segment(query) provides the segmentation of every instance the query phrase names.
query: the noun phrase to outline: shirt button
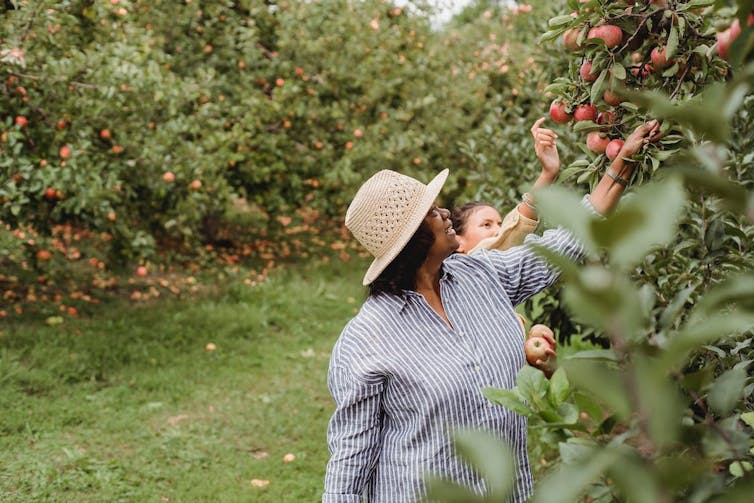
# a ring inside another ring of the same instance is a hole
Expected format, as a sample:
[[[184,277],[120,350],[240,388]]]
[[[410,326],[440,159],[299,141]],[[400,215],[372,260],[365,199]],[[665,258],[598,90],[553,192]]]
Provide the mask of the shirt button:
[[[495,405],[491,402],[488,402],[487,405],[488,408],[491,408]]]
[[[479,372],[481,368],[480,367],[479,365],[474,365],[474,370],[478,372]]]

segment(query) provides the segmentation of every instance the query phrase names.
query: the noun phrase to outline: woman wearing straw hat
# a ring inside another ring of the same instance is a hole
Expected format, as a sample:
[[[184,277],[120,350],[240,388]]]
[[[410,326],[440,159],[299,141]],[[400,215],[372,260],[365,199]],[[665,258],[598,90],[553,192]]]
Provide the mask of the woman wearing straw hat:
[[[449,173],[446,168],[428,184],[389,170],[378,171],[361,186],[347,210],[346,227],[374,257],[362,283],[369,286],[369,295],[358,314],[345,326],[331,354],[328,382],[336,407],[327,430],[330,454],[322,503],[399,503],[419,501],[425,494],[424,477],[429,474],[454,480],[484,495],[485,483],[453,454],[450,434],[457,428],[482,428],[506,441],[517,457],[517,475],[512,501],[524,502],[531,494],[532,480],[526,449],[526,419],[485,399],[480,390],[485,387],[513,388],[517,372],[525,363],[515,306],[555,282],[558,273],[527,246],[470,255],[454,253],[459,246],[447,211],[434,203]],[[584,204],[603,214],[614,208],[634,168],[622,159],[635,154],[645,142],[659,138],[656,120],[637,128],[626,140],[622,150]],[[565,229],[552,229],[532,241],[570,258],[582,256],[582,246]]]

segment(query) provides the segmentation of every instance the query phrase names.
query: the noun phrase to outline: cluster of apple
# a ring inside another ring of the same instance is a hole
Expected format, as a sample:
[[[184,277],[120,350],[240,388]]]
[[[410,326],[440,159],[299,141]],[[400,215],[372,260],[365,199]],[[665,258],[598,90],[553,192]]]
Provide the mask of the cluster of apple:
[[[554,372],[556,365],[556,355],[554,334],[548,326],[541,324],[535,324],[530,329],[524,346],[527,362],[531,365],[543,370],[548,377]]]
[[[594,0],[580,0],[580,10],[551,20],[554,36],[559,36],[564,48],[570,52],[582,54],[577,77],[567,82],[563,79],[550,86],[558,96],[550,104],[549,115],[554,121],[561,124],[585,122],[575,129],[587,132],[586,147],[592,152],[605,155],[611,161],[618,156],[624,143],[623,134],[633,129],[642,118],[636,117],[636,107],[627,107],[617,89],[631,89],[664,88],[672,97],[693,95],[700,79],[698,71],[710,72],[712,79],[724,78],[726,71],[725,64],[719,60],[715,63],[695,48],[713,37],[706,30],[709,24],[700,8],[691,5],[659,0],[636,2],[598,2]],[[717,51],[721,59],[727,59],[729,45],[741,32],[741,24],[736,20],[730,27],[717,35]],[[748,24],[754,23],[753,13]]]

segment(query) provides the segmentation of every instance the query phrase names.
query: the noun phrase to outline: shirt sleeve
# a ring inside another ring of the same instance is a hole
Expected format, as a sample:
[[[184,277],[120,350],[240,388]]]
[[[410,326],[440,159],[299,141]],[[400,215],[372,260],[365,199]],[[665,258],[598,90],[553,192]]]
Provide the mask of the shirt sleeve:
[[[536,244],[573,260],[580,260],[584,254],[584,249],[580,242],[570,232],[563,228],[556,228],[545,232],[542,236],[529,235],[525,241],[525,246],[516,247],[503,252],[491,252],[487,254],[501,281],[514,307],[543,290],[555,282],[559,275],[559,270],[550,264],[527,245]],[[593,212],[597,214],[586,195],[581,203]]]
[[[383,383],[365,383],[353,377],[347,368],[334,367],[329,370],[328,381],[330,391],[336,403],[336,409],[330,421],[328,429],[328,443],[331,454],[327,467],[325,479],[325,491],[322,498],[322,503],[359,503],[379,456],[379,442],[382,423],[381,404]]]
[[[483,249],[489,250],[496,249],[502,251],[523,244],[525,237],[536,230],[539,221],[528,218],[521,214],[516,207],[506,214],[503,220],[499,233],[495,236],[481,240],[469,253],[473,253]]]

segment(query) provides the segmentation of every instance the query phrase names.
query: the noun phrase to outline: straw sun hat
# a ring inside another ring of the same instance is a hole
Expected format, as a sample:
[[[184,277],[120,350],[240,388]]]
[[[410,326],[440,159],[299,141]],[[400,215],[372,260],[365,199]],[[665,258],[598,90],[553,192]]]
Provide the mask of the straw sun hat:
[[[358,241],[375,257],[363,280],[363,285],[367,285],[374,281],[390,263],[402,250],[416,231],[432,206],[447,178],[449,170],[445,169],[426,185],[411,177],[389,170],[380,171],[367,180],[357,192],[347,211],[345,221],[346,226]]]

